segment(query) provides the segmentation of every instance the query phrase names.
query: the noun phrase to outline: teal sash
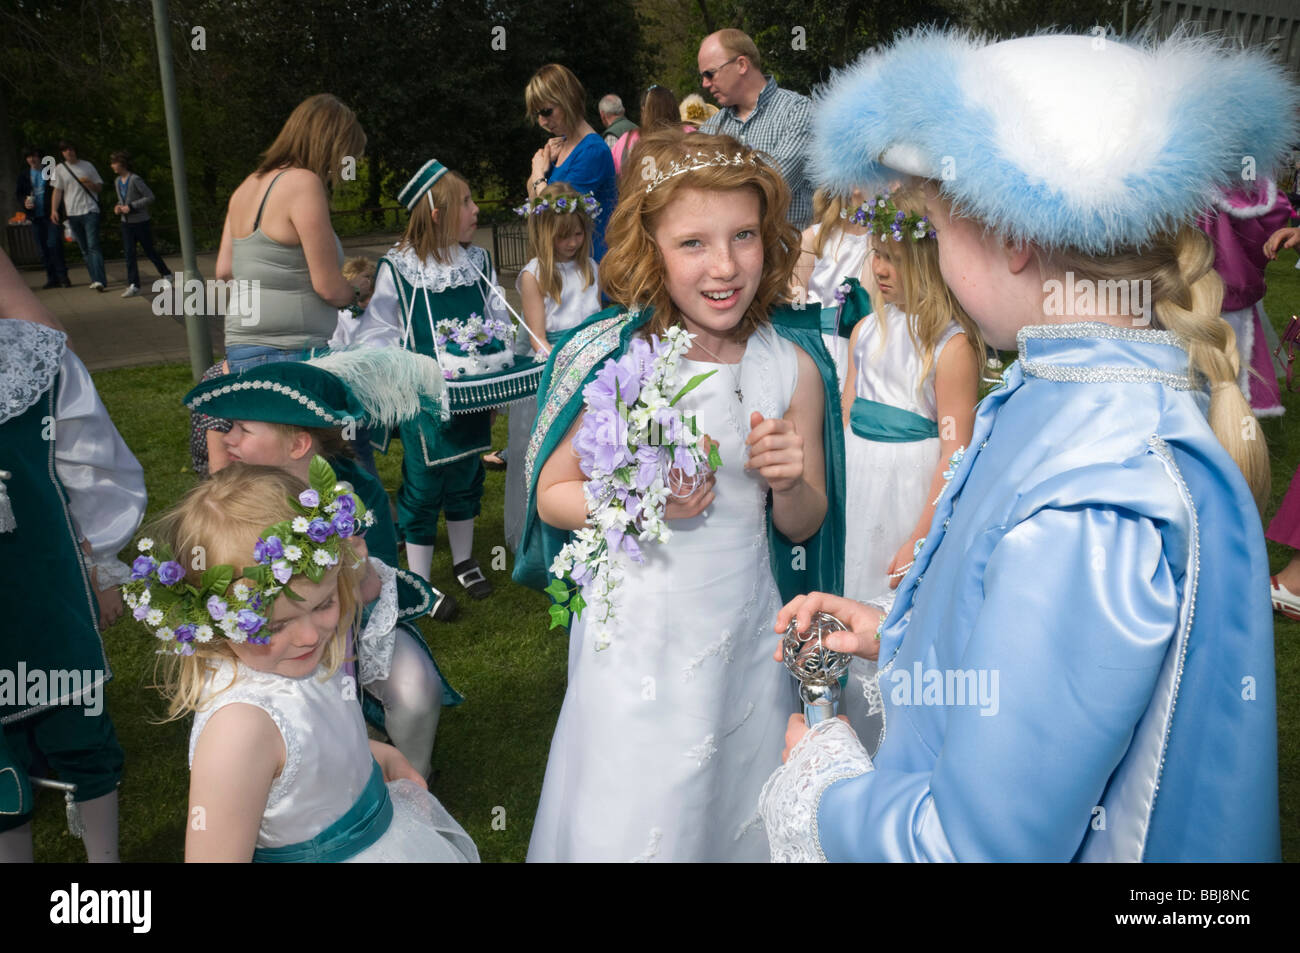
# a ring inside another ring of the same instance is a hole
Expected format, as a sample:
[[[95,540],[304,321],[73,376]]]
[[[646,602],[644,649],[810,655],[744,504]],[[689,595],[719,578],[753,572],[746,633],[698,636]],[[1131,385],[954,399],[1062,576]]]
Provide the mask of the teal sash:
[[[858,397],[854,399],[850,413],[850,426],[854,434],[864,439],[882,442],[911,442],[938,437],[937,423],[922,416],[900,408]]]
[[[377,842],[387,830],[393,817],[393,806],[378,763],[372,760],[372,771],[365,787],[350,809],[341,817],[311,840],[296,844],[272,848],[258,848],[254,850],[253,863],[316,862],[339,862],[347,860]]]

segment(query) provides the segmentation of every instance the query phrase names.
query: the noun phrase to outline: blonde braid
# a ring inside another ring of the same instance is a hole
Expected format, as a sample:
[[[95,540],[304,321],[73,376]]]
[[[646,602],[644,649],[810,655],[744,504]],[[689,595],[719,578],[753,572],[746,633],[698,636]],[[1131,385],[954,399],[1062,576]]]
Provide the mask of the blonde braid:
[[[1268,451],[1248,402],[1238,385],[1239,361],[1235,335],[1230,325],[1220,316],[1223,293],[1223,283],[1214,269],[1214,249],[1206,235],[1187,225],[1174,238],[1172,260],[1156,271],[1152,290],[1154,313],[1160,325],[1182,338],[1188,349],[1191,368],[1207,380],[1211,393],[1209,420],[1213,432],[1240,468],[1261,510],[1268,500],[1271,480]]]

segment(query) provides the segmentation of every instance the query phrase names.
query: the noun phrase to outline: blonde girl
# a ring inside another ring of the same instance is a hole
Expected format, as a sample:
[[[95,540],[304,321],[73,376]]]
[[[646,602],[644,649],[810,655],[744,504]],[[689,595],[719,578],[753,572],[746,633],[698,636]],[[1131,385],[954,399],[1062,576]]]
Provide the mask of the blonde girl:
[[[524,317],[533,338],[547,342],[545,348],[535,345],[544,356],[563,334],[600,310],[597,264],[591,256],[593,217],[599,208],[594,199],[587,200],[566,183],[551,183],[519,211],[526,216],[529,246],[533,256],[519,274],[516,285],[522,300]]]
[[[843,860],[1267,861],[1279,859],[1276,710],[1267,558],[1256,504],[1268,497],[1268,456],[1238,383],[1238,358],[1231,328],[1220,316],[1222,288],[1209,240],[1191,225],[1209,193],[1241,173],[1241,155],[1269,167],[1295,138],[1300,91],[1265,57],[1186,38],[1132,45],[1110,38],[1048,34],[994,43],[960,34],[922,31],[868,56],[828,92],[818,124],[819,159],[831,178],[864,183],[903,173],[920,176],[945,282],[991,344],[1020,354],[978,409],[968,445],[953,453],[927,534],[898,590],[872,605],[818,593],[786,605],[775,627],[828,610],[851,628],[829,644],[879,661],[886,730],[873,758],[846,724],[788,725],[786,765],[768,783],[763,812],[777,857]]]
[[[428,793],[422,780],[395,747],[367,740],[354,686],[341,672],[347,630],[358,624],[360,603],[357,565],[365,558],[365,545],[353,534],[369,521],[360,502],[320,459],[312,467],[311,487],[280,469],[233,463],[191,491],[140,542],[127,599],[136,616],[170,651],[164,687],[170,720],[192,714],[190,816],[202,816],[204,823],[187,826],[186,861],[476,860],[472,842]],[[185,569],[171,554],[204,554],[204,570]]]

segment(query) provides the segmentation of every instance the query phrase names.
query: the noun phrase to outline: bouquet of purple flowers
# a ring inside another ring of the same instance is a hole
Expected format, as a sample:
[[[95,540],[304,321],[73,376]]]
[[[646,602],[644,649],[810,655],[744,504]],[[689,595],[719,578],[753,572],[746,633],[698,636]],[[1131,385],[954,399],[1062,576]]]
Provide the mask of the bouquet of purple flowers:
[[[553,626],[567,624],[571,613],[577,617],[589,603],[598,605],[601,613],[594,638],[597,650],[608,647],[615,614],[611,597],[621,577],[624,561],[643,562],[642,543],[668,541],[672,534],[663,517],[670,496],[688,496],[721,461],[715,446],[703,447],[694,418],[685,416],[677,405],[681,398],[716,371],[701,373],[679,387],[678,364],[694,338],[682,327],[670,327],[664,338],[634,339],[621,359],[608,359],[584,390],[585,415],[572,444],[587,480],[583,487],[591,518],[559,552],[550,569],[555,578],[546,589],[556,602],[550,608]]]

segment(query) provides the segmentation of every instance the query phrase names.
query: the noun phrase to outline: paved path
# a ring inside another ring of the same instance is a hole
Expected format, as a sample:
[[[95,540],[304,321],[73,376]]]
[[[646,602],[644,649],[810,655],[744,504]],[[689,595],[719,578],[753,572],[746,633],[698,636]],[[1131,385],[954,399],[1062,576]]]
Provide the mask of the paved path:
[[[90,290],[88,272],[81,263],[68,268],[72,288],[41,290],[46,277],[43,268],[21,271],[28,285],[33,288],[39,300],[54,312],[67,329],[72,348],[91,371],[190,361],[184,326],[169,317],[154,315],[152,283],[158,278],[151,264],[141,255],[142,294],[125,300],[120,295],[126,288],[124,260],[106,262],[110,290],[102,293]],[[354,237],[343,241],[346,256],[364,255],[377,260],[399,236],[382,234]],[[224,318],[215,317],[208,321],[215,356],[223,352]],[[206,279],[215,273],[216,252],[198,255],[198,267]],[[514,273],[501,275],[502,284],[513,307],[520,309],[519,297],[514,288]],[[476,235],[474,243],[492,249],[492,230],[483,228]],[[166,258],[173,270],[182,267],[179,255]]]

